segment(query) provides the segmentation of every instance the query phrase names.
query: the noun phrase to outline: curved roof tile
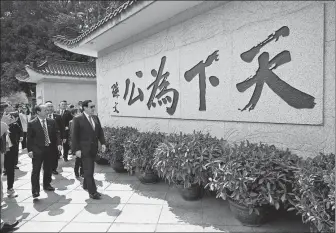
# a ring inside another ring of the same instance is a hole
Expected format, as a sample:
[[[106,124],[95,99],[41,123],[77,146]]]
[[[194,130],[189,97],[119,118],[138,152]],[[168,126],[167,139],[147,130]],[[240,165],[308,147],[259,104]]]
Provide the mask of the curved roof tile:
[[[36,67],[34,67],[27,65],[28,68],[35,71],[35,72],[49,75],[68,76],[76,77],[91,78],[95,79],[96,77],[96,71],[95,62],[79,62],[71,61],[57,60],[51,61],[52,60],[44,62],[42,64]]]
[[[108,22],[112,20],[118,15],[127,10],[132,5],[137,2],[141,2],[138,0],[128,0],[117,8],[112,12],[107,14],[100,20],[95,24],[85,31],[80,35],[77,37],[72,39],[68,39],[61,35],[58,35],[53,37],[53,41],[67,46],[70,47],[74,47],[81,41],[97,30]]]

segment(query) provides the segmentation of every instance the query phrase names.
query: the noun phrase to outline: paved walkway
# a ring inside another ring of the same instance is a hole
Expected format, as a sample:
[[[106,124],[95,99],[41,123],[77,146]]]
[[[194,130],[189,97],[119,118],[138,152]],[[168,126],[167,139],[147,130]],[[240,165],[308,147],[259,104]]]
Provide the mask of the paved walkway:
[[[162,182],[154,185],[143,185],[133,176],[115,173],[109,166],[96,165],[95,176],[98,189],[103,195],[101,200],[93,200],[88,198],[88,193],[81,188],[82,179],[77,180],[73,173],[74,158],[67,162],[60,160],[59,175],[53,176],[52,185],[56,188],[56,192],[47,192],[41,191],[40,201],[33,201],[31,194],[30,176],[32,167],[30,158],[23,152],[20,156],[20,169],[16,171],[16,179],[14,187],[19,195],[16,199],[4,199],[6,204],[1,211],[1,217],[6,220],[12,221],[16,219],[22,220],[16,232],[120,232],[124,231],[161,232],[167,231],[174,232],[267,232],[309,232],[307,226],[302,224],[300,217],[286,214],[261,227],[245,227],[233,217],[226,201],[220,200],[210,196],[206,196],[201,200],[192,202],[184,201],[176,189]],[[3,185],[6,189],[6,181]]]

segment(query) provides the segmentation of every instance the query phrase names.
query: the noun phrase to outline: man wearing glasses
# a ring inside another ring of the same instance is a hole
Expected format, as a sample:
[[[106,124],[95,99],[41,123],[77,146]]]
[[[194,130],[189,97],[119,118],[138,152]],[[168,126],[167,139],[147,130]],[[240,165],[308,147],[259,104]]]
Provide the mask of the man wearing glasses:
[[[71,129],[72,150],[78,158],[82,158],[82,161],[84,173],[83,189],[88,190],[90,198],[95,199],[100,199],[101,194],[97,192],[97,188],[95,184],[94,177],[94,162],[97,155],[98,149],[98,140],[102,146],[102,153],[106,150],[104,134],[98,117],[94,115],[95,110],[95,106],[91,100],[85,100],[82,104],[83,109],[83,113],[78,116],[74,117],[72,122]]]

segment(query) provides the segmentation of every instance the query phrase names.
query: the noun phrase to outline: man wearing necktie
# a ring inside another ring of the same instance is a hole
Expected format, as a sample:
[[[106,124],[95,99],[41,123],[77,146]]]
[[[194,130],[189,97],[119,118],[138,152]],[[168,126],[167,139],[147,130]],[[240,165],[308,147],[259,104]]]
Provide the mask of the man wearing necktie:
[[[46,191],[52,191],[56,190],[50,184],[52,179],[51,176],[52,168],[51,170],[52,155],[55,149],[62,150],[61,141],[57,128],[55,120],[47,118],[47,107],[44,105],[39,105],[35,106],[35,110],[37,117],[33,120],[28,123],[27,136],[27,148],[29,157],[33,159],[32,160],[33,168],[31,178],[32,190],[33,198],[37,198],[40,194],[40,182],[39,182],[41,166],[43,165],[44,174],[43,177],[43,189]]]
[[[57,130],[58,130],[62,141],[63,139],[64,141],[64,128],[61,116],[58,114],[54,113],[54,107],[51,101],[48,101],[44,104],[46,104],[48,112],[48,118],[50,119],[54,119],[56,123]],[[52,154],[53,154],[52,162],[51,167],[52,165],[52,174],[56,175],[59,173],[57,172],[59,153],[60,155],[61,151],[58,151],[56,146],[54,144],[53,147],[54,149]]]
[[[63,157],[64,161],[68,161],[69,145],[69,123],[73,118],[71,112],[66,109],[67,105],[67,101],[65,100],[64,100],[60,102],[60,117],[61,115],[62,123],[64,128],[63,137]]]
[[[90,198],[95,199],[100,199],[101,194],[97,192],[97,188],[95,184],[94,177],[94,162],[97,155],[98,149],[98,140],[101,144],[103,153],[106,150],[104,134],[98,117],[94,115],[95,107],[91,100],[85,100],[82,105],[83,107],[83,113],[73,118],[71,129],[71,138],[72,150],[78,158],[82,158],[82,161],[84,173],[84,177],[83,188],[88,190]]]

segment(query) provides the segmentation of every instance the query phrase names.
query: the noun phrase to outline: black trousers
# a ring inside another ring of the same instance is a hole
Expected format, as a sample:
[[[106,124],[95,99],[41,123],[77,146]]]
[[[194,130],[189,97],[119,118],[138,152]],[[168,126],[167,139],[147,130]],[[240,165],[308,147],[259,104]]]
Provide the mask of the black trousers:
[[[6,169],[7,177],[7,188],[8,190],[13,188],[14,181],[15,177],[15,160],[16,162],[15,153],[17,152],[18,146],[14,146],[10,147],[10,150],[5,153],[5,155],[4,168]]]
[[[97,189],[94,178],[94,167],[95,165],[94,158],[90,156],[86,157],[82,157],[83,168],[84,172],[84,177],[83,188],[87,188],[89,193],[92,194],[97,192]]]
[[[23,141],[21,142],[22,144],[22,149],[25,149],[27,146],[27,132],[23,132]]]
[[[59,152],[57,148],[53,147],[52,146],[51,153],[51,167],[52,171],[56,171],[58,166],[58,164]]]
[[[75,175],[84,174],[83,167],[83,163],[81,158],[76,157],[75,163],[74,170]]]
[[[42,165],[43,163],[43,172],[44,170],[43,179],[43,187],[48,187],[50,184],[52,179],[51,176],[51,163],[52,153],[51,148],[49,145],[48,147],[44,147],[41,155],[33,155],[32,163],[33,167],[31,178],[32,189],[32,193],[39,193],[40,191],[40,173]]]
[[[68,159],[68,153],[70,148],[69,141],[69,136],[68,138],[67,136],[66,141],[67,142],[63,143],[63,157],[64,159]]]

